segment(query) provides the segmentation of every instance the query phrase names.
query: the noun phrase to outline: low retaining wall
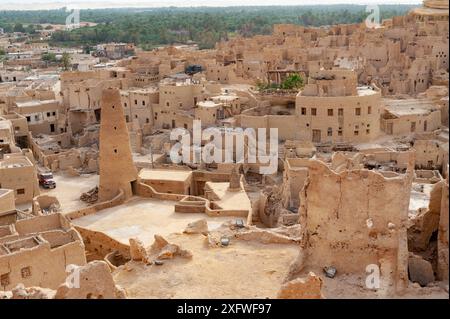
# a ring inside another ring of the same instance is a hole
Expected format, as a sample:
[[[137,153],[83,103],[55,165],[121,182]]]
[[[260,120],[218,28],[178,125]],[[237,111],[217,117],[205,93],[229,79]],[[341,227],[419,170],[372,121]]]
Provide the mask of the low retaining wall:
[[[116,251],[126,258],[130,258],[130,249],[129,245],[124,244],[118,241],[103,233],[87,229],[80,226],[75,226],[76,230],[78,231],[82,238],[85,245],[85,249],[90,252],[93,252],[105,258],[109,254]]]
[[[71,212],[65,215],[66,219],[72,220],[85,216],[93,214],[101,210],[119,205],[125,202],[125,194],[123,190],[120,190],[119,194],[117,196],[112,199],[108,201],[95,204],[79,210]]]

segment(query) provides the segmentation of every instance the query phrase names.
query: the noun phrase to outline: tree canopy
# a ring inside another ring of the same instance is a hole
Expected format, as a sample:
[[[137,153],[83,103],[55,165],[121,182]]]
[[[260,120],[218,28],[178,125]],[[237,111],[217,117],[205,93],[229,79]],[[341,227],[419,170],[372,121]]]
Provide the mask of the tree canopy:
[[[304,83],[304,81],[302,77],[298,74],[293,74],[289,76],[281,83],[280,88],[283,89],[288,90],[299,89],[303,87]]]
[[[273,24],[284,23],[289,23],[307,26],[321,26],[326,25],[362,22],[368,16],[363,5],[314,5],[310,6],[259,6],[237,7],[202,7],[180,8],[175,7],[159,8],[131,8],[80,10],[80,20],[98,24],[94,26],[84,27],[69,31],[58,31],[52,34],[51,44],[70,46],[89,46],[107,42],[132,42],[146,49],[150,49],[154,46],[181,43],[197,42],[200,48],[213,48],[216,42],[237,34],[246,37],[250,37],[259,34],[271,34]],[[64,24],[68,13],[64,8],[59,10],[17,11],[0,11],[0,26],[7,32],[13,31],[34,33],[41,28],[36,26],[42,24]],[[381,5],[380,10],[382,19],[404,14],[415,6],[407,5]]]

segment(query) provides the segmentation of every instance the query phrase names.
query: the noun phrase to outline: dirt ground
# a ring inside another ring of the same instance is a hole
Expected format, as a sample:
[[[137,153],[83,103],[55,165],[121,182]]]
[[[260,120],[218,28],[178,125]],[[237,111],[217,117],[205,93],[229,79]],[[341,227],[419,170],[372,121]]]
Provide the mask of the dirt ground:
[[[135,197],[123,205],[103,210],[99,213],[74,220],[73,224],[103,232],[127,245],[129,237],[139,237],[147,247],[152,244],[155,234],[162,235],[171,242],[191,251],[193,255],[192,259],[177,258],[164,261],[163,265],[146,265],[136,262],[131,262],[118,268],[113,274],[116,283],[125,288],[130,298],[275,298],[285,278],[291,263],[297,256],[299,249],[297,245],[269,244],[232,240],[230,246],[222,248],[209,248],[204,235],[187,235],[181,233],[188,223],[206,217],[210,231],[234,217],[211,217],[201,214],[174,213],[174,202],[139,198]],[[55,196],[59,199],[63,214],[87,205],[78,199],[81,194],[97,185],[99,176],[94,174],[74,177],[58,173],[53,176],[58,186],[52,190],[40,190],[44,193]],[[324,279],[323,293],[326,298],[385,298],[382,291],[370,291],[364,287],[364,278],[339,274],[334,279],[326,278],[320,269],[315,269],[316,273]],[[448,298],[448,292],[440,286],[420,288],[411,285],[404,294],[395,298]]]
[[[174,234],[167,237],[169,242],[178,244],[191,251],[193,255],[192,259],[177,258],[165,261],[163,265],[151,265],[147,266],[142,263],[131,262],[126,266],[122,266],[113,273],[114,279],[120,286],[126,289],[130,298],[275,298],[291,262],[298,253],[298,247],[294,245],[271,244],[267,245],[252,242],[232,241],[230,246],[221,248],[209,248],[205,242],[205,235],[190,235]]]
[[[325,298],[334,299],[377,299],[392,298],[396,299],[400,298],[405,299],[414,299],[418,298],[425,299],[443,299],[449,297],[448,293],[440,287],[421,287],[415,288],[410,282],[410,287],[407,288],[402,295],[398,295],[394,296],[385,294],[382,289],[374,290],[367,289],[365,285],[365,277],[363,276],[348,275],[344,274],[339,274],[333,279],[323,276],[320,270],[316,270],[316,274],[320,274],[324,282],[322,291]]]
[[[100,231],[125,244],[129,243],[128,239],[132,237],[138,237],[145,245],[149,245],[153,242],[155,234],[166,236],[173,233],[180,233],[184,230],[188,223],[204,218],[208,220],[208,226],[210,230],[220,226],[224,222],[234,218],[230,217],[210,217],[204,214],[186,213],[175,213],[174,208],[175,202],[146,198],[135,198],[122,205],[103,210],[95,214],[86,216],[73,220],[74,224],[91,230]]]
[[[79,199],[80,195],[98,185],[99,176],[96,174],[87,174],[79,176],[68,176],[63,173],[59,172],[54,174],[54,179],[56,183],[56,189],[43,189],[41,186],[41,194],[46,194],[57,197],[61,205],[61,213],[67,213],[81,208],[87,206],[84,202]]]

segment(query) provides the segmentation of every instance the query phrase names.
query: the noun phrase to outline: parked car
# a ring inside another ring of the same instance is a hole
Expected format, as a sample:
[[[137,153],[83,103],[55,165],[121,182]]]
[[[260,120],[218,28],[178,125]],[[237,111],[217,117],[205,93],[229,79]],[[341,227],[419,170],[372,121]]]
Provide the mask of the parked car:
[[[39,173],[38,175],[39,183],[43,188],[50,189],[54,189],[56,186],[56,184],[54,180],[53,181],[53,176],[51,172],[47,172],[45,173]]]

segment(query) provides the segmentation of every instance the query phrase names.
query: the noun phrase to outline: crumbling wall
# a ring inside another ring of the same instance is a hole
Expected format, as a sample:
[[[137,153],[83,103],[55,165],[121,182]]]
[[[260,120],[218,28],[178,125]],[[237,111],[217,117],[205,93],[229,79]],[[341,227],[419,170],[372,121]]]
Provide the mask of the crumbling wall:
[[[10,291],[0,295],[0,298],[13,299],[122,299],[126,298],[126,291],[119,286],[115,285],[111,272],[106,262],[100,261],[94,261],[90,263],[82,266],[73,265],[73,271],[79,274],[72,279],[69,279],[60,285],[54,288],[55,290],[38,287],[32,287],[19,284]]]
[[[130,249],[129,245],[124,244],[101,232],[94,231],[80,226],[75,226],[75,228],[79,233],[83,239],[84,244],[89,258],[89,254],[90,255],[99,259],[102,259],[112,252],[117,252],[126,258],[130,258]]]
[[[56,212],[60,209],[60,204],[58,200],[55,196],[51,196],[43,194],[44,195],[40,195],[33,198],[32,206],[32,210],[34,215],[43,215]]]
[[[364,275],[366,267],[371,264],[378,265],[382,270],[387,269],[392,273],[383,273],[380,275],[399,289],[405,286],[408,280],[407,264],[408,258],[406,225],[412,176],[412,170],[407,174],[402,176],[387,178],[376,172],[363,169],[355,170],[346,170],[338,174],[333,171],[323,163],[312,160],[309,167],[309,178],[301,194],[300,217],[306,219],[306,233],[308,240],[305,252],[305,267],[320,267],[333,266],[340,272]]]
[[[70,264],[83,265],[86,263],[84,245],[80,236],[70,225],[68,221],[59,213],[19,220],[14,224],[18,237],[9,239],[3,243],[3,251],[7,254],[0,254],[0,274],[2,278],[2,284],[0,288],[4,290],[9,290],[14,288],[17,284],[22,283],[27,287],[36,286],[48,288],[56,288],[67,278],[66,266]]]
[[[438,251],[437,276],[439,280],[447,281],[448,283],[449,277],[449,195],[448,178],[442,188],[442,198],[440,210],[440,219],[438,231]]]
[[[9,189],[0,189],[0,214],[6,212],[13,211],[15,208],[15,202],[14,191]]]
[[[283,184],[286,189],[287,197],[288,195],[287,205],[290,207],[298,207],[300,203],[299,200],[299,194],[304,185],[306,180],[308,176],[308,168],[307,166],[309,162],[305,159],[296,158],[294,159],[289,159],[285,161],[285,169],[283,173]]]
[[[433,185],[433,187],[430,193],[430,201],[427,209],[419,210],[419,214],[412,220],[413,224],[408,228],[408,244],[409,250],[419,251],[427,249],[428,245],[433,234],[438,229],[440,221],[442,195],[442,190],[445,183],[446,182],[442,181]]]

